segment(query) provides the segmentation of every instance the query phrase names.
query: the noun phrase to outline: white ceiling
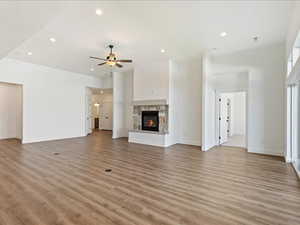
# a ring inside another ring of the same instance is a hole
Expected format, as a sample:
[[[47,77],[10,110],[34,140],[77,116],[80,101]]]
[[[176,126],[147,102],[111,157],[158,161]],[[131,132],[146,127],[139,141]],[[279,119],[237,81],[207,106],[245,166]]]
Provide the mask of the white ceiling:
[[[99,76],[106,73],[111,69],[107,66],[97,67],[96,65],[99,61],[89,59],[89,56],[104,57],[108,52],[107,45],[112,43],[116,45],[115,51],[119,57],[133,59],[135,63],[145,63],[149,60],[155,61],[197,56],[204,52],[216,48],[215,54],[231,52],[284,41],[286,33],[289,15],[292,3],[286,0],[282,1],[277,0],[271,1],[239,1],[234,1],[112,1],[108,2],[102,1],[33,1],[29,2],[21,1],[0,2],[0,16],[1,30],[0,57],[7,55],[12,58],[24,61],[91,75]],[[94,13],[99,8],[103,13],[100,17]],[[219,34],[223,31],[227,32],[227,36],[221,38]],[[259,35],[259,40],[256,44],[252,38]],[[48,40],[53,37],[57,40],[54,44]],[[125,70],[135,65],[125,65]],[[29,51],[34,53],[30,56],[26,55]],[[166,50],[164,54],[160,52],[162,48]],[[96,69],[90,72],[91,67]]]

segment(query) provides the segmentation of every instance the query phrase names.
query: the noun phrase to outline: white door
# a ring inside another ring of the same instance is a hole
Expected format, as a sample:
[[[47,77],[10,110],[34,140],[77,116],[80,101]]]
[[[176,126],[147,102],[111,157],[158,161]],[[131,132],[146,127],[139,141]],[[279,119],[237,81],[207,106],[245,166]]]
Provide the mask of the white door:
[[[112,125],[113,127],[112,121],[113,113],[112,106],[112,102],[104,102],[101,104],[100,113],[100,129],[105,130],[112,130]]]
[[[220,97],[219,100],[219,144],[223,144],[223,143],[227,142],[228,138],[228,131],[227,133],[228,127],[228,113],[227,98],[225,97]]]
[[[92,93],[90,89],[88,88],[86,88],[86,119],[85,117],[86,123],[85,122],[86,130],[86,135],[91,134],[92,132]]]
[[[226,101],[227,101],[227,137],[228,139],[231,135],[232,137],[232,122],[231,124],[232,119],[231,116],[232,118],[231,111],[231,99],[228,98]]]

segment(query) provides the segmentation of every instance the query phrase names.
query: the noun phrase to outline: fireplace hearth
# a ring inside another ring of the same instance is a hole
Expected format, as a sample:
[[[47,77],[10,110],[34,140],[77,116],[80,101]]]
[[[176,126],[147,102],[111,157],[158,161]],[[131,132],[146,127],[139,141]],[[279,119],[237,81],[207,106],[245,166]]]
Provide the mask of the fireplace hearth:
[[[159,111],[142,111],[142,130],[153,131],[159,131]]]

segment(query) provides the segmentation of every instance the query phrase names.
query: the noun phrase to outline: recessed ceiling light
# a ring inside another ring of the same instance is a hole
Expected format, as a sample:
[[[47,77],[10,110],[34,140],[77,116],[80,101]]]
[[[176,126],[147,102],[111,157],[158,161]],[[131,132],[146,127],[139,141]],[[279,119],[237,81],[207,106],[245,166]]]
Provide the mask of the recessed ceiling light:
[[[97,9],[96,12],[96,14],[100,16],[101,14],[102,16],[102,12],[103,13],[101,9]]]
[[[219,36],[223,37],[227,36],[227,33],[225,32],[223,32],[219,34],[221,35]]]
[[[32,54],[32,52],[28,52],[27,55],[31,56]]]
[[[260,37],[257,36],[253,37],[253,41],[256,42],[260,41],[259,40],[259,38]]]
[[[53,38],[48,39],[53,43],[57,41],[55,40],[57,39]]]
[[[94,68],[91,68],[90,71],[94,71]]]
[[[161,49],[161,53],[165,53],[165,49]]]

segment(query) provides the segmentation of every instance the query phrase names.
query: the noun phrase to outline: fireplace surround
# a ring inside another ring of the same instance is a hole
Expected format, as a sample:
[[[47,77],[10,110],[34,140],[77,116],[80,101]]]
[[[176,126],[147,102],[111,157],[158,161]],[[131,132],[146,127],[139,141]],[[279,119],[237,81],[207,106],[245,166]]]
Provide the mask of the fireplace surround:
[[[133,131],[140,132],[145,132],[161,134],[167,134],[168,132],[168,105],[134,105],[133,110]],[[149,126],[146,125],[151,125],[149,129]],[[146,121],[143,120],[146,118]],[[151,123],[149,124],[146,123]]]
[[[133,101],[133,129],[129,133],[128,141],[132,143],[136,143],[163,147],[167,147],[172,145],[172,139],[169,133],[169,106],[167,100],[143,100],[139,101]]]

